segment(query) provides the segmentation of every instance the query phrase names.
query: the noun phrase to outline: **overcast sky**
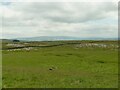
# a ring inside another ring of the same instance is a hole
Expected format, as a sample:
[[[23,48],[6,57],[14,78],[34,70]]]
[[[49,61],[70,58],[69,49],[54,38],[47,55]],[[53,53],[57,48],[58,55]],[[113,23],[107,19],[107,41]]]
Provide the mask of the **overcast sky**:
[[[2,26],[3,29],[2,32],[0,31],[3,35],[3,38],[8,38],[27,37],[48,36],[70,36],[86,38],[91,37],[98,37],[109,38],[113,38],[118,36],[118,25],[117,27],[118,21],[118,8],[116,3],[110,2],[73,2],[55,2],[26,2],[22,3],[16,2],[9,2],[5,3],[0,3],[0,9],[4,10],[1,12],[0,13],[0,17],[3,17],[2,22],[0,22],[1,23],[3,23]]]

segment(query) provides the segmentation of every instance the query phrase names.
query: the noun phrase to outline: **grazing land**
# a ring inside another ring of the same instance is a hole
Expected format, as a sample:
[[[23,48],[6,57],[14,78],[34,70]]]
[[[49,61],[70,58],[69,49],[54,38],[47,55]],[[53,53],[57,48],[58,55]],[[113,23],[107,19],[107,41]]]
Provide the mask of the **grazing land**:
[[[26,42],[21,42],[3,41],[2,53],[3,57],[2,63],[3,71],[3,78],[2,76],[3,83],[2,87],[5,88],[57,88],[117,88],[118,86],[118,50],[119,46],[117,41],[56,41]]]

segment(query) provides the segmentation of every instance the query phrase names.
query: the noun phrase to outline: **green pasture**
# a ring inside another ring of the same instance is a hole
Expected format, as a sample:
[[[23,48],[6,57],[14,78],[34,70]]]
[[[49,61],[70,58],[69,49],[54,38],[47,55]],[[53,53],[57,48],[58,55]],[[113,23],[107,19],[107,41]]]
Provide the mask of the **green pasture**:
[[[2,81],[3,79],[2,87],[5,88],[117,88],[118,86],[118,50],[116,49],[103,48],[93,47],[88,48],[88,47],[79,48],[75,48],[75,46],[73,45],[62,45],[64,46],[49,47],[41,48],[37,48],[37,50],[31,50],[27,51],[23,50],[19,51],[11,51],[3,50],[2,69],[2,75],[3,73]]]

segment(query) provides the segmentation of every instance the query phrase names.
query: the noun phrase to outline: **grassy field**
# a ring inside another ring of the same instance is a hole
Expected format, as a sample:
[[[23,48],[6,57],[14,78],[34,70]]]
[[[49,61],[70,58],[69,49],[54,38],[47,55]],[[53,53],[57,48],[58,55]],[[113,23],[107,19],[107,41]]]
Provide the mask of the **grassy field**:
[[[32,47],[32,49],[28,50],[20,49],[22,50],[11,50],[7,49],[2,51],[3,53],[3,73],[3,78],[2,76],[3,83],[2,87],[5,88],[9,87],[10,88],[62,88],[117,88],[118,86],[118,50],[115,45],[117,45],[117,42],[107,42],[109,41],[101,42],[92,42],[90,43],[94,43],[93,45],[89,45],[90,42],[85,41],[81,43],[81,41],[78,42],[78,44],[74,42],[73,44],[69,44],[70,42],[65,41],[67,42],[59,42],[60,45],[56,46],[49,47]],[[56,44],[56,42],[47,42],[47,46],[48,45]],[[42,45],[46,45],[46,43],[41,41]],[[37,42],[33,45],[37,45],[41,44]],[[7,44],[4,44],[4,48],[5,46]]]

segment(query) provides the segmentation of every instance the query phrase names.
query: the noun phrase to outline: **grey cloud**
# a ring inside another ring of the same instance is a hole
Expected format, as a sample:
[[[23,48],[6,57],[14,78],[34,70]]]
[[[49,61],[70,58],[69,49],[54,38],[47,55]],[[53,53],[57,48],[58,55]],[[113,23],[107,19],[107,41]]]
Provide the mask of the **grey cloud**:
[[[99,5],[97,7],[95,4],[87,3],[75,3],[73,4],[69,3],[69,5],[73,8],[71,9],[70,9],[66,7],[66,9],[64,7],[62,12],[62,10],[58,12],[55,12],[59,14],[54,14],[54,12],[49,13],[43,16],[43,17],[47,18],[56,22],[71,23],[79,23],[84,22],[97,20],[107,18],[105,17],[110,17],[110,15],[108,16],[107,14],[112,12],[116,14],[117,14],[116,9],[117,11],[117,7],[112,3],[107,3],[103,4],[95,3]],[[62,6],[64,6],[65,7],[64,3]],[[66,12],[63,11],[67,10],[66,11]]]
[[[117,25],[113,24],[113,22],[110,22],[110,24],[100,24],[99,21],[105,23],[104,19],[108,18],[109,16],[109,20],[113,19],[114,20],[117,22],[115,19],[116,16],[117,18],[117,6],[113,3],[103,2],[105,3],[84,3],[80,2],[82,3],[12,3],[8,6],[5,8],[8,8],[9,12],[13,12],[12,13],[8,13],[8,15],[13,14],[9,17],[7,17],[3,16],[3,23],[4,27],[8,27],[3,29],[5,30],[4,34],[5,36],[12,37],[12,31],[14,34],[14,36],[19,36],[18,32],[19,33],[25,37],[26,36],[31,36],[56,35],[61,35],[66,36],[64,35],[77,36],[85,37],[90,36],[96,36],[96,37],[101,35],[105,37],[105,36],[110,37],[112,33],[113,35],[111,36],[116,36],[117,32]],[[15,14],[15,13],[20,12],[17,14]],[[18,28],[13,28],[16,27]],[[23,32],[25,31],[26,33]]]
[[[92,20],[103,19],[107,17],[109,17],[105,14],[111,12],[115,12],[117,9],[116,5],[113,3],[86,3],[80,2],[82,3],[37,3],[25,4],[27,3],[23,4],[21,3],[19,6],[19,8],[14,8],[17,10],[19,10],[23,12],[24,15],[24,12],[27,16],[26,18],[30,16],[30,17],[34,16],[34,18],[38,18],[39,20],[39,17],[46,18],[44,19],[49,19],[56,22],[75,23],[84,22]]]

